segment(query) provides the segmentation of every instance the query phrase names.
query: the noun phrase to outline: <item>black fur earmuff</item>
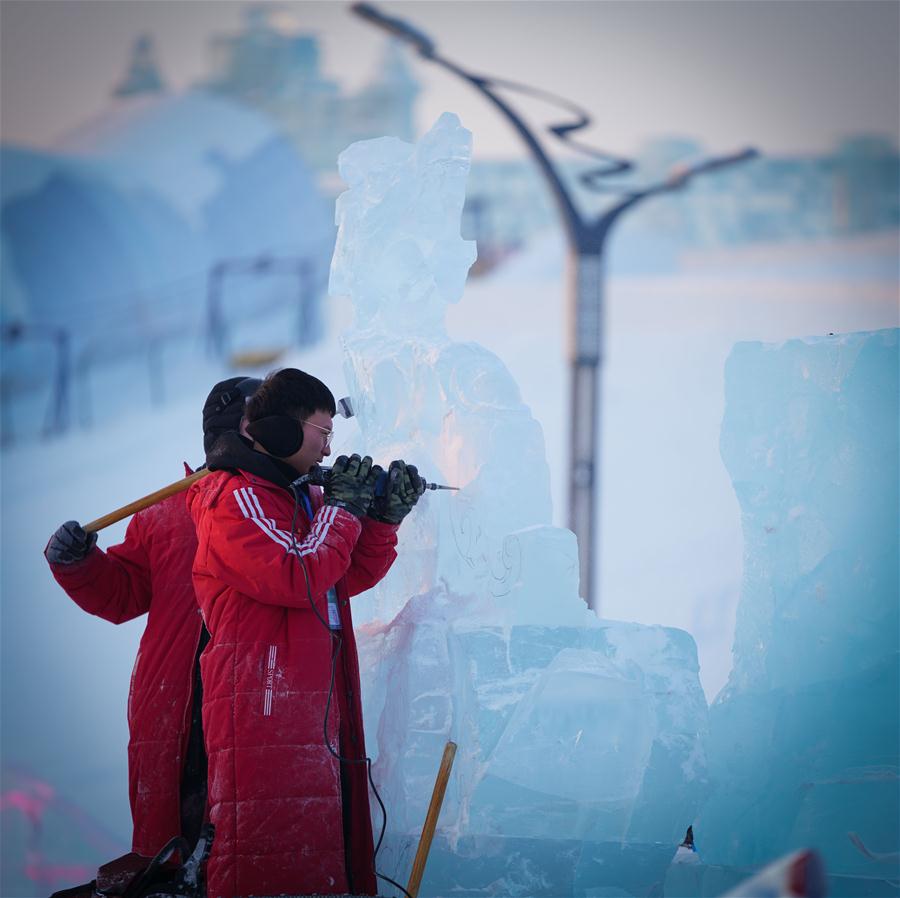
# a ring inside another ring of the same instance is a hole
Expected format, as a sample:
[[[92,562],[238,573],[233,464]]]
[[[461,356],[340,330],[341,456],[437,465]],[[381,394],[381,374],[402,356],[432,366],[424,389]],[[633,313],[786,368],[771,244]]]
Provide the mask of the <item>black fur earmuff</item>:
[[[286,415],[274,415],[248,423],[246,427],[247,432],[268,452],[272,455],[279,458],[288,458],[298,451],[303,443],[303,425],[297,420]]]

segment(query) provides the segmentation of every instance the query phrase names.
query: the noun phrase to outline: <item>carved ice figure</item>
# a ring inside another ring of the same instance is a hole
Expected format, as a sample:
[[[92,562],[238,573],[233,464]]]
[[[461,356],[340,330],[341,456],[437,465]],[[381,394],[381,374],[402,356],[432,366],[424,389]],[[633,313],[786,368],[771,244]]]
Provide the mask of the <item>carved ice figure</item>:
[[[706,706],[697,674],[696,649],[690,635],[670,629],[599,621],[578,596],[577,543],[572,532],[552,526],[549,478],[542,433],[502,361],[478,344],[452,342],[445,330],[446,306],[460,298],[476,247],[459,236],[472,137],[453,114],[445,114],[415,146],[387,137],[353,144],[339,158],[339,171],[349,186],[335,207],[338,233],[329,289],[351,297],[355,321],[344,338],[346,376],[361,432],[359,445],[383,464],[398,456],[418,465],[429,480],[462,487],[459,493],[427,493],[400,529],[399,559],[379,587],[353,602],[359,640],[367,744],[391,821],[381,870],[402,879],[408,869],[409,838],[421,828],[439,758],[448,738],[460,746],[440,821],[451,841],[487,835],[546,842],[563,839],[666,842],[680,838],[703,789]],[[457,876],[466,863],[454,847],[447,856],[446,876]],[[429,874],[441,876],[440,861],[432,860]],[[537,878],[558,876],[537,866]]]
[[[474,242],[462,240],[459,231],[473,138],[454,115],[446,112],[415,146],[391,137],[354,143],[338,157],[339,172],[350,188],[337,199],[338,237],[331,271],[330,292],[351,296],[356,320],[344,340],[346,374],[366,449],[379,461],[401,456],[418,465],[430,480],[463,487],[459,494],[429,494],[402,531],[404,561],[376,590],[374,617],[389,621],[411,596],[444,581],[456,594],[511,598],[521,574],[523,542],[533,554],[539,536],[574,553],[574,538],[566,531],[514,535],[527,527],[548,527],[551,520],[550,486],[542,430],[520,398],[519,388],[497,356],[477,344],[452,342],[445,331],[446,306],[460,299],[475,252]],[[570,609],[579,621],[584,613],[568,558],[558,573],[569,586]],[[499,605],[483,606],[484,613],[499,611]]]

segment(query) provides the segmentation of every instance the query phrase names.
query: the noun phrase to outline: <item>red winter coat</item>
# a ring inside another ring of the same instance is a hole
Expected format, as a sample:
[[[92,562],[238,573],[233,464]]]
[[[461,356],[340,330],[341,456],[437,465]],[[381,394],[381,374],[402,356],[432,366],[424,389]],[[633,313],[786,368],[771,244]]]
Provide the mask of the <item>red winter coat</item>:
[[[193,591],[191,568],[196,548],[195,531],[181,493],[135,515],[128,526],[124,542],[105,551],[93,549],[83,561],[69,565],[51,565],[52,574],[69,596],[84,610],[117,624],[149,614],[133,670],[128,702],[129,746],[129,791],[133,822],[133,852],[153,857],[167,841],[181,832],[180,809],[180,784],[190,727],[194,664],[199,642],[202,622]]]
[[[366,764],[344,764],[342,789],[341,765],[324,744],[324,725],[335,641],[311,608],[302,559],[315,608],[328,621],[327,589],[336,586],[341,627],[334,690],[327,721],[328,739],[334,748],[355,759],[365,758],[357,657],[348,597],[373,586],[384,576],[395,558],[396,526],[356,518],[347,511],[322,504],[321,490],[311,488],[312,521],[302,507],[296,512],[295,551],[290,534],[295,508],[293,494],[263,477],[242,471],[218,471],[191,487],[188,504],[197,527],[199,546],[194,567],[195,590],[212,639],[201,660],[204,686],[203,721],[208,753],[210,817],[216,828],[207,881],[208,898],[259,895],[337,893],[376,894]],[[351,842],[345,855],[345,825]]]

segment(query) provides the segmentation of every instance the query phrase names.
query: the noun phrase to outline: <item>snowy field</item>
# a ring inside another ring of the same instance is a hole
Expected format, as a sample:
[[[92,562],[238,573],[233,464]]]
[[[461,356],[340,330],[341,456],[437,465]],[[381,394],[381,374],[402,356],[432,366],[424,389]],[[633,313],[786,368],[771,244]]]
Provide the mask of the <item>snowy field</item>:
[[[606,618],[679,627],[690,632],[698,644],[703,687],[710,702],[727,679],[741,576],[742,540],[738,505],[719,453],[724,363],[735,341],[779,341],[792,337],[897,327],[897,238],[892,235],[848,243],[744,249],[692,255],[676,275],[612,279],[608,286],[606,360],[603,373],[601,515],[598,557],[601,615]],[[53,582],[41,553],[50,534],[65,519],[89,520],[180,477],[182,460],[195,465],[201,461],[200,407],[211,384],[236,372],[204,358],[200,349],[170,364],[166,405],[148,403],[144,369],[124,365],[108,374],[93,394],[94,407],[102,410],[106,391],[117,416],[96,415],[97,425],[48,442],[16,445],[2,455],[2,638],[3,762],[46,781],[98,824],[80,823],[78,836],[110,857],[112,844],[126,846],[130,825],[127,802],[125,702],[142,620],[116,628],[81,612]],[[551,475],[555,523],[565,526],[568,402],[562,240],[551,234],[471,286],[448,317],[451,337],[479,342],[503,359],[543,429]],[[329,383],[337,396],[346,394],[340,336],[350,317],[346,302],[332,301],[328,337],[312,351],[286,354],[278,363],[307,369]],[[355,424],[337,420],[335,450],[366,450],[354,442]],[[101,547],[120,541],[126,522],[101,533]],[[23,844],[21,834],[5,838],[4,861]]]

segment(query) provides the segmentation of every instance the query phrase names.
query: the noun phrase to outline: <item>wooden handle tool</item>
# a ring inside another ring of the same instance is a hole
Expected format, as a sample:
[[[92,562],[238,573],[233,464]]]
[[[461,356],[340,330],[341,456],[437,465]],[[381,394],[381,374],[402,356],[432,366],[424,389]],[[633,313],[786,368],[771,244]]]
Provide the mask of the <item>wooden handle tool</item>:
[[[430,849],[456,752],[457,746],[454,742],[448,741],[445,747],[417,850],[408,884],[407,891],[412,898],[417,898],[427,859]]]
[[[203,468],[190,475],[164,487],[84,525],[84,530],[88,532],[97,532],[117,522],[180,492],[184,491],[197,481],[211,473],[208,469]]]

